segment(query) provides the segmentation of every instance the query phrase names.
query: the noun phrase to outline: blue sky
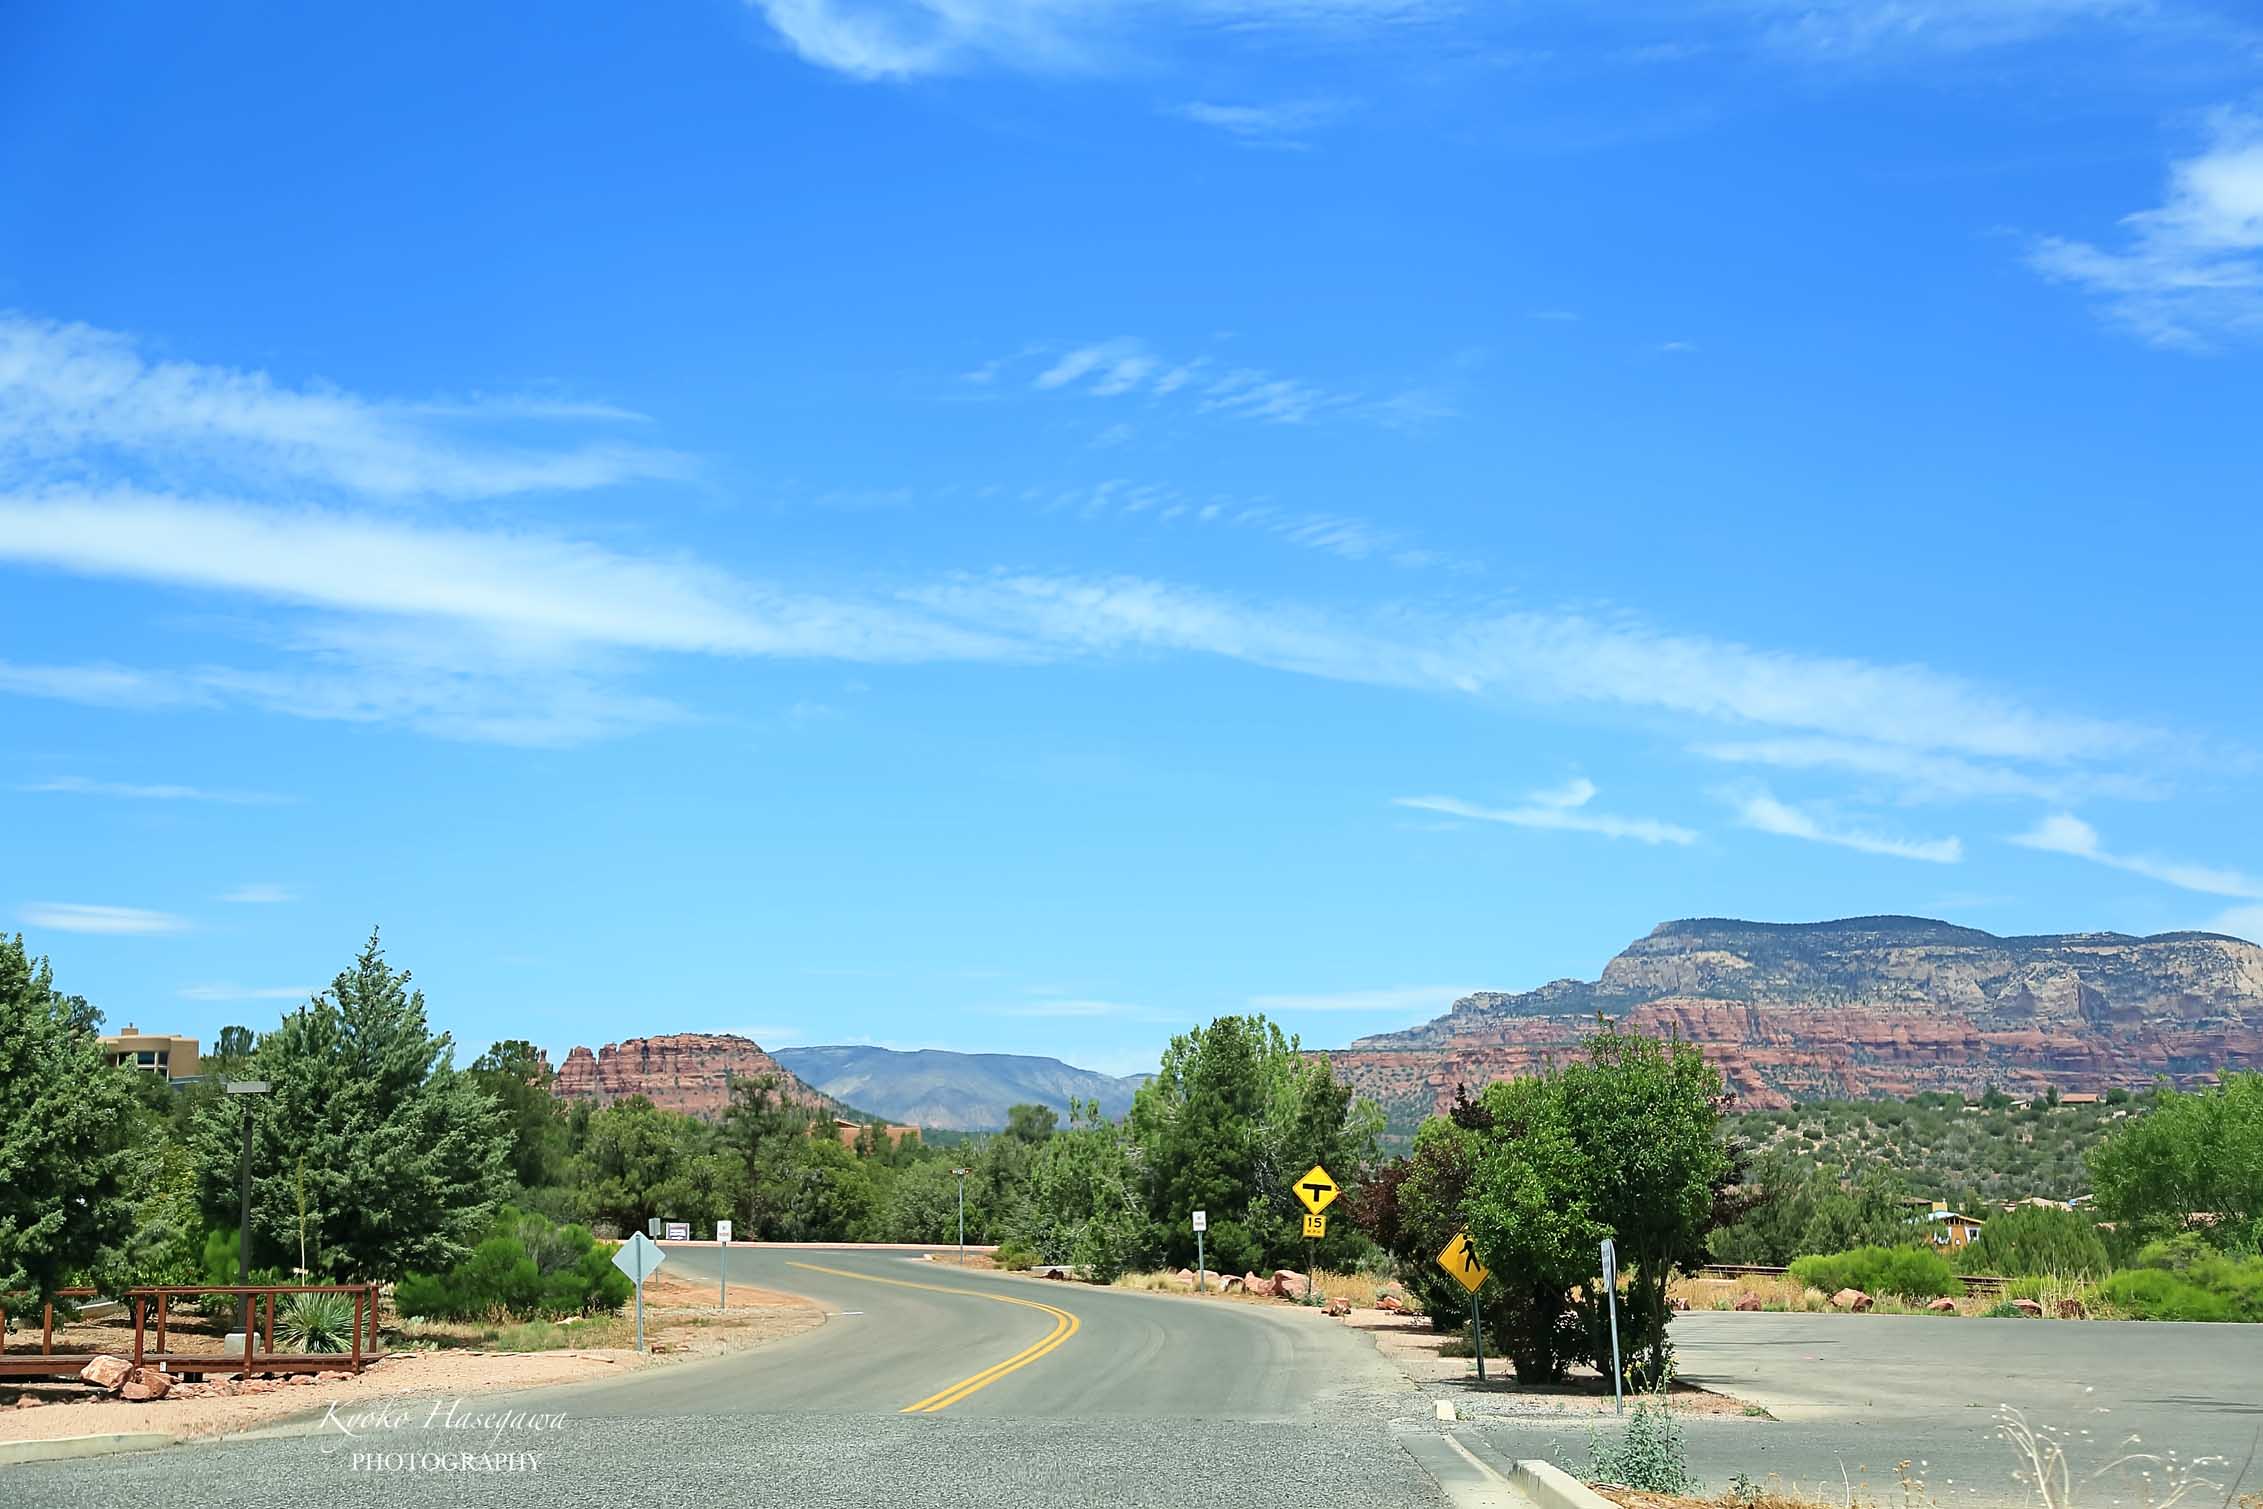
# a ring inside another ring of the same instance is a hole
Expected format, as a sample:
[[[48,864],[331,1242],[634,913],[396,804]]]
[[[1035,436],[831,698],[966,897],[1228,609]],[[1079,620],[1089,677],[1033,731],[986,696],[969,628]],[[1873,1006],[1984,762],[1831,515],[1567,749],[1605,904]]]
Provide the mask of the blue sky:
[[[46,6],[0,24],[0,909],[71,987],[144,1030],[263,1026],[344,964],[374,922],[464,1044],[525,1035],[555,1049],[669,1029],[1040,1053],[1131,1071],[1190,1022],[1256,1004],[1319,1045],[1423,1019],[1461,990],[1584,975],[1665,918],[1921,912],[2001,932],[2212,927],[2263,937],[2255,606],[2263,324],[2263,34],[2234,7],[2102,0],[1720,0],[1712,5],[1460,5],[1441,0],[690,0],[626,8]]]

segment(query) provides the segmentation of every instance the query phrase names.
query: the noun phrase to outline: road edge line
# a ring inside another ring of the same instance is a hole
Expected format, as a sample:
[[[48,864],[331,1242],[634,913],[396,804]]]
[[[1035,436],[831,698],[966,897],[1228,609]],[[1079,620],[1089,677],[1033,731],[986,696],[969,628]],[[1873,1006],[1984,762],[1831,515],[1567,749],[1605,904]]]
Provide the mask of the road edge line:
[[[136,1451],[153,1450],[173,1445],[176,1439],[170,1432],[118,1432],[0,1442],[0,1464],[65,1460]]]

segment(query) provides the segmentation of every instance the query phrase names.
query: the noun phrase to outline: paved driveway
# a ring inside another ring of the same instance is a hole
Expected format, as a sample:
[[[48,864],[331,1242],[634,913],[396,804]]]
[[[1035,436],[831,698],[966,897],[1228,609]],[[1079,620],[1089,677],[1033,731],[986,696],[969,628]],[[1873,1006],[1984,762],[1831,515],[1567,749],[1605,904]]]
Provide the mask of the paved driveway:
[[[2011,1452],[1995,1432],[1998,1409],[2007,1403],[2068,1436],[2077,1472],[2092,1470],[2126,1449],[2230,1459],[2211,1475],[2228,1483],[2255,1447],[2263,1423],[2263,1326],[1692,1312],[1676,1318],[1672,1329],[1682,1377],[1764,1405],[1776,1420],[1692,1418],[1684,1423],[1693,1465],[1716,1488],[1740,1472],[1843,1492],[1842,1483],[1867,1484],[1881,1500],[1897,1495],[1895,1464],[1908,1458],[1934,1497],[1944,1502],[2014,1502]],[[1575,1460],[1584,1453],[1585,1433],[1502,1420],[1486,1430],[1496,1450],[1530,1456],[1550,1437]],[[2103,1481],[2080,1496],[2085,1505],[2137,1504],[2137,1496],[2117,1482]],[[2246,1487],[2263,1486],[2263,1452],[2258,1454]]]

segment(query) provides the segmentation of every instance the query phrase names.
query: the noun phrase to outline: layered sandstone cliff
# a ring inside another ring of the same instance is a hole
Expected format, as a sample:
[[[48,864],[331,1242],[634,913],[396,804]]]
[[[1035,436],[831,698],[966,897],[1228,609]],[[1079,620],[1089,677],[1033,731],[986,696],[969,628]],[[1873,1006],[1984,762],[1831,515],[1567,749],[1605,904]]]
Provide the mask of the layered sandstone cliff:
[[[605,1105],[639,1094],[661,1109],[704,1117],[718,1117],[729,1105],[734,1082],[771,1078],[790,1101],[827,1111],[838,1110],[838,1103],[802,1082],[750,1039],[730,1034],[685,1033],[625,1040],[594,1052],[582,1046],[572,1048],[551,1083],[557,1097]]]
[[[2263,947],[2219,934],[2181,933],[2138,938],[2113,933],[2002,937],[1923,918],[1877,917],[1809,924],[1769,924],[1700,918],[1664,924],[1611,960],[1595,983],[1564,979],[1525,993],[1480,992],[1457,1001],[1446,1015],[1406,1031],[1365,1038],[1329,1055],[1341,1075],[1404,1123],[1449,1104],[1456,1088],[1532,1072],[1576,1053],[1600,1013],[1636,1030],[1692,1041],[1719,1065],[1741,1105],[1767,1107],[1821,1097],[1903,1096],[1922,1090],[1978,1091],[1993,1083],[2015,1092],[2149,1084],[2157,1075],[2187,1083],[2227,1068],[2263,1065]]]

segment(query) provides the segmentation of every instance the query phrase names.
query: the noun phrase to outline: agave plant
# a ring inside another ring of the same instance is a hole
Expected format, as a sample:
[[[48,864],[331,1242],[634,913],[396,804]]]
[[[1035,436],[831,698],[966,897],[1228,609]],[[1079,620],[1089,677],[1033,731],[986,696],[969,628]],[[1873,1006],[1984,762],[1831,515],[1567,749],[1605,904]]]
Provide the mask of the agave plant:
[[[277,1332],[297,1351],[304,1354],[337,1353],[347,1351],[354,1322],[354,1308],[350,1296],[334,1293],[299,1293],[286,1296],[276,1309],[275,1324]]]

